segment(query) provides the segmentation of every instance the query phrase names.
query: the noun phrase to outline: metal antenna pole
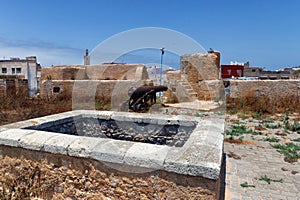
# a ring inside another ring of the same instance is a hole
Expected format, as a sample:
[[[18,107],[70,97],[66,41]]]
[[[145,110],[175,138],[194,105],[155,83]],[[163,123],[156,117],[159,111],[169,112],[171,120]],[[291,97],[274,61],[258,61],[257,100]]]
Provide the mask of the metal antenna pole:
[[[164,52],[164,48],[161,48],[161,60],[160,73],[160,85],[162,85],[162,65]]]

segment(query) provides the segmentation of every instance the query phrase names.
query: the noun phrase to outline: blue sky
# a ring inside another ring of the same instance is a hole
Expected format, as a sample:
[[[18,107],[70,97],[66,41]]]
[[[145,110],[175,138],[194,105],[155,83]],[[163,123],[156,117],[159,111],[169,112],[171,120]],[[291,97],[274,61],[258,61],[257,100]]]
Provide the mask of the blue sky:
[[[245,62],[250,61],[251,66],[258,66],[270,69],[277,69],[283,67],[292,67],[300,65],[300,11],[300,1],[294,0],[284,1],[280,0],[222,0],[208,1],[197,0],[191,1],[175,0],[171,1],[155,0],[148,1],[144,0],[97,0],[85,1],[75,0],[71,1],[63,0],[46,0],[42,1],[34,0],[25,1],[21,0],[2,0],[0,8],[0,59],[12,57],[23,57],[31,55],[36,55],[43,66],[67,64],[82,64],[86,47],[92,51],[99,43],[114,35],[133,28],[150,27],[159,27],[171,29],[182,33],[194,39],[206,49],[212,48],[221,51],[221,62],[225,64],[231,61]]]

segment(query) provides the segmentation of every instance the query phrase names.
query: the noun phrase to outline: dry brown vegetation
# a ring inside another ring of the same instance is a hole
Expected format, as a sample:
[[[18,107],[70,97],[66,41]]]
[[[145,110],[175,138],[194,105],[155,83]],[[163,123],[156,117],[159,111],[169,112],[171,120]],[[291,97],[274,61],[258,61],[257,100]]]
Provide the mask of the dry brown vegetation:
[[[30,98],[25,94],[20,93],[16,95],[0,96],[0,125],[6,124],[38,117],[59,113],[72,110],[72,95],[63,93],[51,98],[42,98],[38,97]],[[269,114],[284,113],[287,111],[298,113],[300,113],[300,97],[296,95],[270,97],[270,96],[261,95],[260,97],[256,97],[253,92],[250,92],[242,98],[227,98],[227,110],[232,114],[243,112],[252,115],[254,113]],[[111,110],[111,103],[109,98],[103,96],[95,98],[95,108],[98,110]]]
[[[72,102],[71,98],[65,95],[59,95],[55,98],[43,99],[38,97],[30,98],[25,94],[19,94],[15,95],[4,96],[0,97],[1,104],[0,105],[0,125],[11,123],[24,120],[58,113],[72,110]]]
[[[21,121],[33,118],[40,117],[48,115],[55,114],[72,110],[72,99],[71,95],[65,94],[63,93],[51,98],[44,98],[36,97],[30,98],[25,94],[20,94],[20,93],[16,95],[0,96],[0,125]],[[110,99],[103,96],[95,99],[95,105],[97,110],[110,110]]]

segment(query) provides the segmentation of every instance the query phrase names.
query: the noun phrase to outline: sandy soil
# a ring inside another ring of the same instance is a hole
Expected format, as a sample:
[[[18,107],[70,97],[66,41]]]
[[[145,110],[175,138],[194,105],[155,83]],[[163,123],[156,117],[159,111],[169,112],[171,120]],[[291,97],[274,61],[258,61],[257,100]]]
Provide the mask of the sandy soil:
[[[0,199],[52,199],[56,200],[69,199],[91,199],[111,200],[118,199],[140,199],[144,200],[149,199],[202,199],[206,200],[215,198],[214,194],[207,190],[200,187],[185,187],[155,176],[141,177],[131,177],[121,176],[111,173],[105,173],[98,170],[91,166],[83,171],[76,170],[69,167],[60,167],[50,164],[45,161],[41,162],[34,161],[23,158],[13,158],[7,156],[0,158]]]

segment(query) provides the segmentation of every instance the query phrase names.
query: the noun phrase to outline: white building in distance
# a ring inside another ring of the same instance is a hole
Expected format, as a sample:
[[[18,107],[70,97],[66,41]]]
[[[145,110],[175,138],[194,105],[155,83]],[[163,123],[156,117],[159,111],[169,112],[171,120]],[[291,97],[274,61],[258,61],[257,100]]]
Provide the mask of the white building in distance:
[[[0,60],[0,78],[15,78],[24,79],[28,80],[28,88],[29,96],[31,96],[37,93],[39,89],[41,72],[41,67],[39,63],[37,63],[37,61],[36,56],[29,56],[31,57],[27,57],[24,59],[16,58],[12,58],[9,60]]]

